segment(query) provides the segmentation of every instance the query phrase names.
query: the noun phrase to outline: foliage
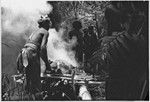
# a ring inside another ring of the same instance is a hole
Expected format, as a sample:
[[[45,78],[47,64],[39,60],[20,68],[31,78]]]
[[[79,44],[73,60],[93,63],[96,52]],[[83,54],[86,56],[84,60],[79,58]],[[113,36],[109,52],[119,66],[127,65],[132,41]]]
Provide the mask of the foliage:
[[[109,2],[105,1],[58,1],[57,3],[56,1],[57,9],[58,12],[61,16],[62,22],[66,22],[70,25],[72,22],[73,21],[78,19],[79,20],[83,23],[83,28],[85,28],[90,25],[96,25],[96,20],[101,19],[104,15],[104,11],[107,5],[109,5]]]

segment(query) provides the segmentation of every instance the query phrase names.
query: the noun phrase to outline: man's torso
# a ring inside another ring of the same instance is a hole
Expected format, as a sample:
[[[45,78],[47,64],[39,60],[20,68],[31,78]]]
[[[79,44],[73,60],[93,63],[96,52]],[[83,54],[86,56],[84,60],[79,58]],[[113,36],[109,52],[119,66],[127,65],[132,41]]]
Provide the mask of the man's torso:
[[[35,32],[31,34],[27,42],[28,43],[26,44],[31,43],[35,45],[39,48],[40,48],[43,38],[45,34],[48,34],[48,31],[42,28],[41,28]]]

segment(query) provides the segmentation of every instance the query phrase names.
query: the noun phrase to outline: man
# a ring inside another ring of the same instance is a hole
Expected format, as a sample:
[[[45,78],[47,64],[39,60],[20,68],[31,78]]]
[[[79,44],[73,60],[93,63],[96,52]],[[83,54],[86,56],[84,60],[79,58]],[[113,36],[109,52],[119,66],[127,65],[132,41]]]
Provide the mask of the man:
[[[148,82],[148,78],[146,74],[147,74],[148,68],[148,57],[146,57],[148,54],[146,37],[148,34],[146,28],[147,30],[146,20],[144,17],[148,16],[144,13],[148,8],[145,7],[149,4],[148,3],[141,1],[143,2],[112,2],[112,6],[116,8],[110,8],[106,9],[105,15],[108,22],[108,32],[110,36],[106,37],[103,38],[102,42],[102,46],[101,56],[104,56],[104,61],[103,65],[106,65],[106,69],[107,67],[109,72],[109,77],[106,81],[106,99],[109,100],[137,100],[141,99],[145,97],[142,93],[142,92],[146,94],[146,86],[144,83]],[[126,24],[128,24],[128,27],[122,27]],[[141,6],[146,8],[142,10]],[[116,34],[112,33],[114,32],[118,32]],[[140,15],[142,11],[143,15]],[[115,19],[117,20],[112,20]]]
[[[111,8],[107,8],[105,14],[107,22],[108,20],[108,26],[111,25],[108,29],[112,32],[108,34],[110,36],[106,36],[101,39],[101,48],[94,54],[90,61],[94,64],[98,64],[100,65],[99,69],[101,68],[110,74],[107,75],[109,75],[106,80],[106,99],[109,100],[137,100],[144,99],[146,95],[148,88],[148,57],[148,38],[147,40],[148,32],[148,24],[145,22],[149,21],[146,19],[148,15],[147,16],[148,6],[148,2],[142,2],[144,1],[136,2],[124,2],[118,1],[120,2],[113,1],[112,6],[116,6],[116,9]],[[126,25],[124,24],[128,24],[128,27],[124,27],[121,25]],[[111,21],[115,18],[117,19],[113,21]],[[123,17],[127,17],[124,20]],[[113,25],[112,27],[112,22],[114,22]],[[112,11],[110,12],[108,14],[108,11]],[[141,8],[145,7],[145,9]],[[143,15],[140,14],[143,13]],[[121,5],[123,6],[118,6]]]
[[[81,31],[82,25],[80,21],[74,21],[72,25],[73,26],[73,30],[69,32],[69,39],[72,39],[74,36],[77,40],[77,44],[73,49],[76,53],[76,55],[75,55],[79,62],[82,62],[83,50],[82,52],[83,42],[83,38],[82,40],[83,36],[83,33]]]
[[[97,37],[94,31],[94,26],[89,26],[87,31],[88,32],[84,33],[84,40],[85,52],[84,50],[86,58],[87,59],[89,59],[94,51],[95,51],[95,49],[97,46]]]
[[[45,16],[46,17],[40,17],[42,18],[38,21],[39,27],[39,29],[33,33],[32,33],[27,42],[22,50],[21,54],[18,57],[17,64],[18,62],[18,69],[19,71],[26,74],[26,81],[25,90],[30,93],[33,94],[40,92],[41,92],[41,88],[40,75],[41,71],[40,70],[40,57],[42,58],[45,63],[47,69],[51,67],[50,66],[48,62],[47,51],[46,45],[47,45],[48,38],[49,34],[48,31],[51,26],[51,23],[49,18]],[[24,69],[22,69],[20,68],[19,63],[22,62]],[[24,73],[23,71],[25,69]]]
[[[89,35],[90,39],[90,43],[92,43],[90,45],[91,49],[91,53],[93,53],[94,52],[96,47],[97,47],[97,36],[94,31],[94,26],[90,26],[88,27],[89,31],[90,32],[88,32],[90,36]]]
[[[124,23],[127,18],[127,16],[123,13],[126,13],[122,11],[122,12],[118,9],[119,5],[117,4],[120,4],[116,1],[117,2],[111,2],[111,5],[108,6],[105,11],[105,18],[107,22],[108,26],[108,33],[107,31],[108,35],[107,33],[108,36],[112,35],[112,32],[117,31],[123,31],[123,29],[121,25],[123,23]]]

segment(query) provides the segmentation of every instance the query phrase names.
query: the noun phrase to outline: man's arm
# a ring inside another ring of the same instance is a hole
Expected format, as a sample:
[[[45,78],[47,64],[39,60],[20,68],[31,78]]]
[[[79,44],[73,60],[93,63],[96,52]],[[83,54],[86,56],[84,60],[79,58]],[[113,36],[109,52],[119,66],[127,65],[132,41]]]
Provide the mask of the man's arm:
[[[47,33],[48,34],[44,34],[41,45],[41,57],[44,62],[45,62],[46,68],[47,70],[47,68],[50,69],[50,66],[48,61],[47,50],[47,46],[48,38],[49,34]]]

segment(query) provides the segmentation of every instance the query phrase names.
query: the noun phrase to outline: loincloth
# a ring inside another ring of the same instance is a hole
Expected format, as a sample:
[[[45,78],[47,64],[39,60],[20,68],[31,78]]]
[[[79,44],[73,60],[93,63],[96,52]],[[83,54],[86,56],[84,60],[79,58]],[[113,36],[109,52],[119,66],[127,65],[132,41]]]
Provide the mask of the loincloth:
[[[38,59],[39,57],[39,52],[40,52],[37,46],[31,43],[27,43],[27,45],[26,43],[23,49],[22,49],[17,59],[17,63],[19,64],[18,67],[22,66],[21,67],[23,66],[25,68],[30,64],[28,63],[34,60],[34,59]],[[19,68],[17,69],[21,69],[23,68]]]

